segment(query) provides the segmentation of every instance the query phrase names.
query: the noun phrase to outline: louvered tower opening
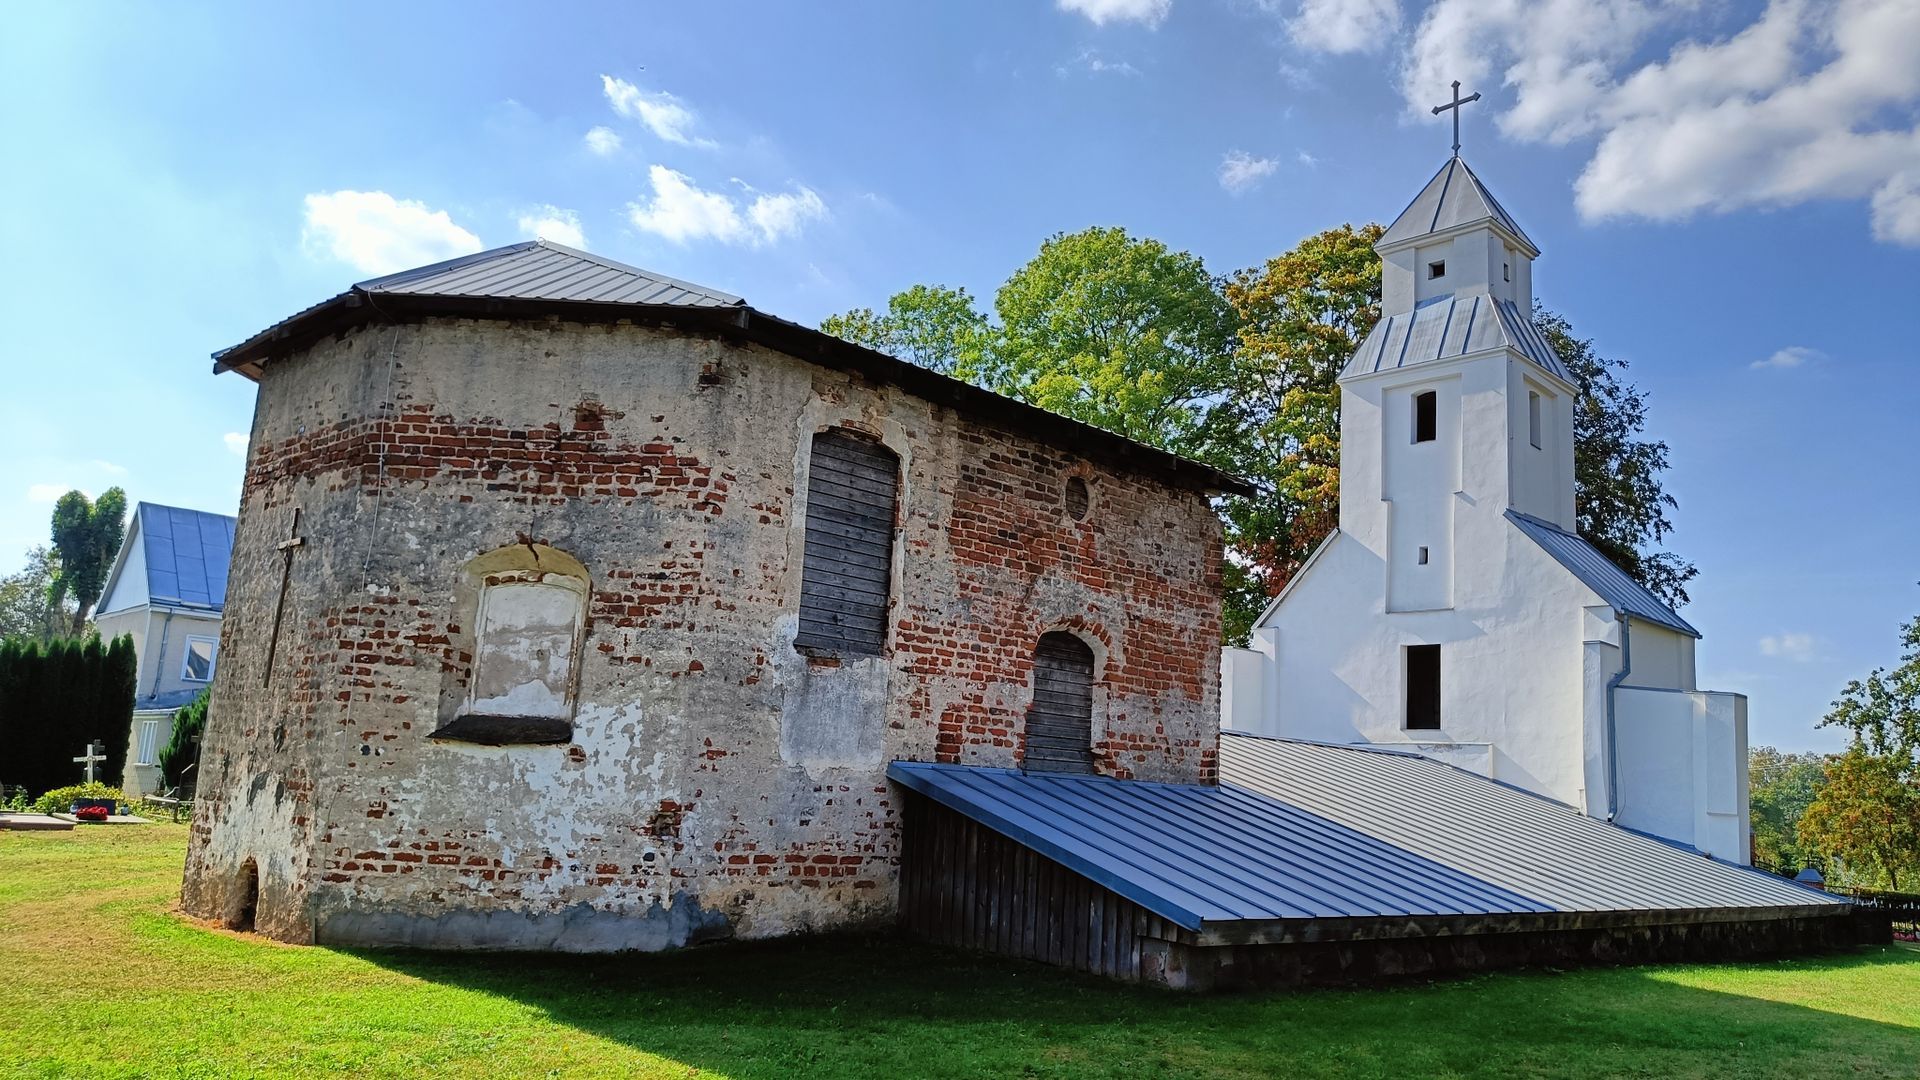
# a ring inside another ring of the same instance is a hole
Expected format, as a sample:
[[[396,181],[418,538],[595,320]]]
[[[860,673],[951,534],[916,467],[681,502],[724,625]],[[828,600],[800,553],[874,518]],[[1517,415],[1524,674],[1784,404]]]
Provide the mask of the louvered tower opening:
[[[1024,766],[1029,770],[1093,774],[1092,733],[1092,693],[1094,653],[1080,638],[1066,632],[1052,632],[1042,635],[1035,649],[1034,699],[1027,716]]]

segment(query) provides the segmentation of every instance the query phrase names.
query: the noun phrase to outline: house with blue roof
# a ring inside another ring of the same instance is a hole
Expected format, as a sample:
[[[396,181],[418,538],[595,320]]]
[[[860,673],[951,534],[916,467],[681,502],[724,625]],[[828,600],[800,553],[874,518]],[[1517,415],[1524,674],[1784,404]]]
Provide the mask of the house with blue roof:
[[[169,737],[172,713],[210,686],[218,660],[220,633],[235,526],[233,516],[143,502],[136,506],[126,537],[111,569],[93,620],[105,639],[124,634],[132,637],[138,658],[136,700],[122,787],[130,794],[155,790],[160,781],[156,758]]]
[[[1696,628],[1577,533],[1575,516],[1574,411],[1580,391],[1531,315],[1536,246],[1458,154],[1447,161],[1376,243],[1382,258],[1382,316],[1343,370],[1340,525],[1264,612],[1247,650],[1227,650],[1222,712],[1229,731],[1413,751],[1722,859],[1748,862],[1746,701],[1740,694],[1702,691],[1695,679]]]

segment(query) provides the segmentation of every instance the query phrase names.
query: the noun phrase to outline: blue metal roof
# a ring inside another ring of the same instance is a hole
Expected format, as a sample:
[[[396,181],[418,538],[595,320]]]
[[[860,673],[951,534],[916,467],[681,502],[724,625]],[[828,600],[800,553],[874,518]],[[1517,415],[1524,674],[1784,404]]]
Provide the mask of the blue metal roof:
[[[1374,838],[1352,828],[1247,789],[1230,786],[1179,785],[965,766],[895,761],[888,769],[889,778],[1001,833],[1184,928],[1199,932],[1209,924],[1287,919],[1550,912],[1551,906]]]
[[[135,525],[143,545],[149,603],[204,608],[219,612],[224,606],[235,525],[235,517],[143,502],[137,505]]]
[[[1384,232],[1375,247],[1385,248],[1458,227],[1484,221],[1495,223],[1537,255],[1538,248],[1461,158],[1456,155],[1448,160],[1409,205]]]
[[[1836,899],[1759,870],[1713,859],[1689,848],[1591,818],[1571,807],[1419,754],[1373,746],[1336,745],[1223,732],[1220,747],[1222,780],[1317,814],[1382,841],[1564,911],[1624,911],[1819,906]]]
[[[1512,301],[1499,300],[1484,291],[1435,297],[1408,312],[1381,319],[1368,334],[1342,372],[1344,379],[1505,347],[1511,348],[1552,374],[1571,382],[1567,369],[1542,332]]]
[[[1517,527],[1620,614],[1645,620],[1696,638],[1701,636],[1697,630],[1651,591],[1628,575],[1585,539],[1546,521],[1509,509],[1505,514]]]

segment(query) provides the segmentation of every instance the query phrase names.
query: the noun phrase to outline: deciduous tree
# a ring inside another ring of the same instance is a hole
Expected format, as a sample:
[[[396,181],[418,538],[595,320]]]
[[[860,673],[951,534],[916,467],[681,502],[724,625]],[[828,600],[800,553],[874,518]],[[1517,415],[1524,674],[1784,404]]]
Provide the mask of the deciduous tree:
[[[860,308],[827,318],[820,327],[824,332],[942,373],[970,380],[980,378],[987,358],[995,350],[995,332],[966,289],[933,285],[916,285],[889,298],[886,311],[878,314],[869,308]]]
[[[56,606],[70,598],[76,606],[70,629],[77,636],[99,596],[124,535],[126,500],[124,490],[114,486],[94,501],[78,490],[69,491],[56,502],[51,524],[52,541],[59,557],[59,570],[50,593]]]
[[[58,560],[50,547],[38,546],[29,550],[26,565],[22,570],[0,579],[0,639],[15,638],[44,642],[70,629],[74,612],[71,602],[56,603],[55,585],[59,572]]]
[[[1910,885],[1920,864],[1920,789],[1905,776],[1911,763],[1886,755],[1875,754],[1857,742],[1844,753],[1829,760],[1819,790],[1798,824],[1799,835],[1814,851],[1837,862],[1852,878],[1862,878],[1871,883],[1880,877],[1895,892],[1901,888],[1903,874]]]
[[[1749,753],[1750,817],[1756,860],[1789,875],[1814,861],[1798,837],[1798,823],[1812,802],[1823,777],[1825,756],[1812,752],[1798,753],[1784,752],[1770,746],[1753,747]]]

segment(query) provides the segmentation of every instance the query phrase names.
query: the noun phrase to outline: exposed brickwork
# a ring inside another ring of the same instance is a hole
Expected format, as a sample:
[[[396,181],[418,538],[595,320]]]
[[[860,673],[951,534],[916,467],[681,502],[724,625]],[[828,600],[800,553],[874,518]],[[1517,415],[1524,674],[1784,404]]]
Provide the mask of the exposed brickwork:
[[[1217,708],[1219,530],[1204,498],[993,429],[906,395],[777,354],[639,328],[445,321],[360,332],[267,367],[246,477],[203,794],[185,893],[188,909],[213,914],[230,903],[245,859],[261,867],[261,927],[283,938],[519,947],[652,948],[728,933],[752,937],[888,917],[896,896],[901,820],[884,768],[894,758],[1017,765],[1038,635],[1061,628],[1083,636],[1098,658],[1093,745],[1100,770],[1119,777],[1213,782]],[[427,737],[463,709],[476,651],[474,558],[518,546],[564,553],[589,576],[571,742],[550,746],[476,747]],[[792,649],[804,537],[804,451],[814,430],[846,425],[883,440],[902,460],[892,630],[883,658],[803,656]],[[282,561],[276,548],[296,506],[304,516],[270,690],[261,689]],[[1063,497],[1069,476],[1088,482],[1092,505],[1076,520]]]

